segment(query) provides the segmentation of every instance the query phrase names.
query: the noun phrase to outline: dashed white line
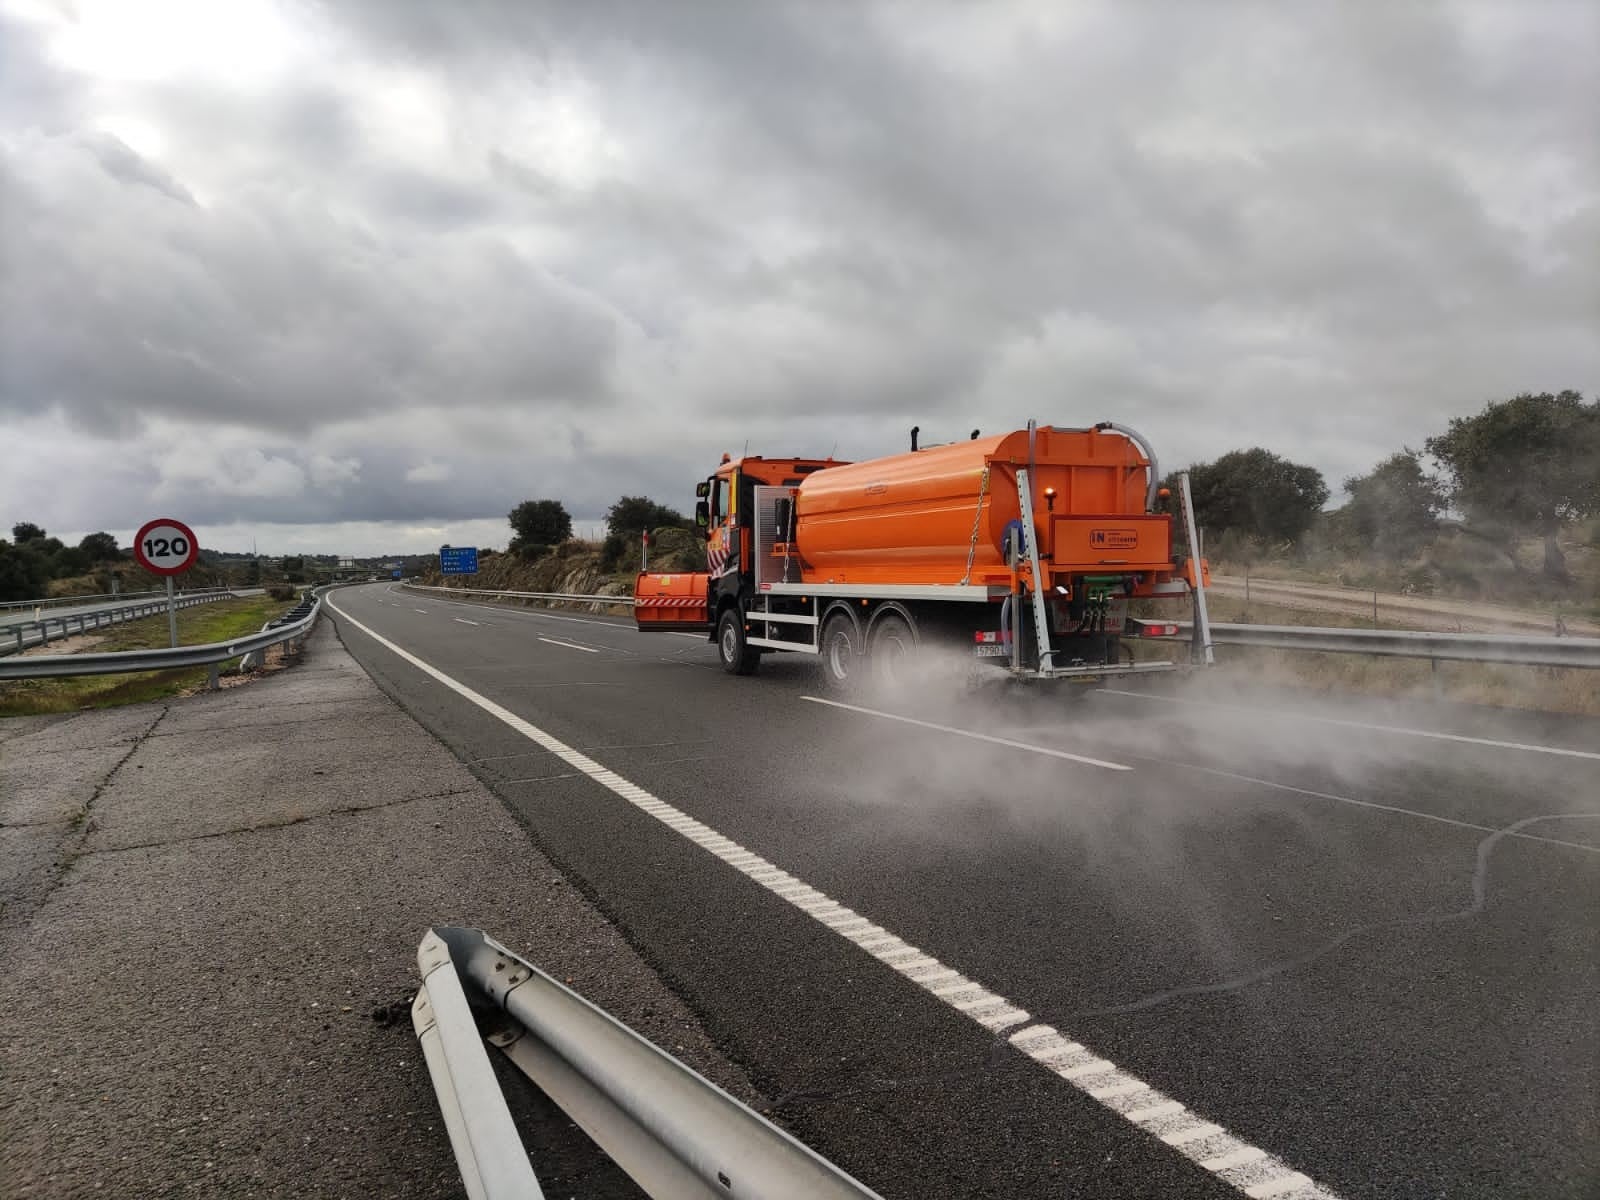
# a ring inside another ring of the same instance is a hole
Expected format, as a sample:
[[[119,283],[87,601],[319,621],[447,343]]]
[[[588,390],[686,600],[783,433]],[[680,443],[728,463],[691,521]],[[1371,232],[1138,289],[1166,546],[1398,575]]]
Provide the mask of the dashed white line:
[[[687,837],[693,832],[710,854],[776,894],[816,898],[824,895],[779,868],[564,743],[504,707],[478,693],[353,618],[329,600],[329,607],[346,621],[419,670],[648,815]],[[945,967],[931,956],[919,954],[904,964],[884,963],[989,1032],[1012,1030],[1008,1043],[1091,1098],[1095,1088],[1075,1080],[1109,1076],[1123,1083],[1136,1080],[1047,1024],[1028,1025],[1029,1013]],[[1235,1189],[1253,1198],[1278,1196],[1295,1190],[1300,1200],[1338,1200],[1335,1195],[1264,1151],[1245,1160],[1238,1156],[1258,1150],[1218,1127],[1215,1133],[1176,1145],[1172,1148]],[[1140,1107],[1124,1111],[1102,1098],[1107,1109],[1142,1127],[1156,1120],[1191,1111],[1153,1088],[1139,1089]],[[910,944],[869,923],[859,935],[846,938],[859,946],[882,944],[910,948]],[[1249,1184],[1229,1178],[1227,1173],[1242,1161],[1250,1164]],[[844,904],[828,910],[831,915],[854,914]],[[1227,1166],[1207,1165],[1227,1161]]]
[[[426,614],[427,610],[419,608],[414,608],[413,610],[414,612]]]
[[[460,623],[476,627],[481,627],[479,622],[474,621],[467,619],[457,617],[452,619],[457,623]]]
[[[599,653],[597,649],[566,641],[538,636],[536,640],[549,644],[589,653]]]
[[[1129,766],[1011,739],[994,736],[837,701],[806,695],[800,699],[813,703],[972,739],[1115,771],[1128,771],[1134,769]]]
[[[1287,715],[1293,719],[1384,733],[1506,749],[1541,753],[1600,761],[1600,753],[1567,748],[1476,737],[1450,733],[1393,726],[1299,713],[1287,714],[1277,711],[1249,706],[1197,701],[1148,693],[1105,688],[1101,694],[1129,697],[1159,702],[1202,706],[1212,710],[1240,712],[1257,715],[1283,717]]]

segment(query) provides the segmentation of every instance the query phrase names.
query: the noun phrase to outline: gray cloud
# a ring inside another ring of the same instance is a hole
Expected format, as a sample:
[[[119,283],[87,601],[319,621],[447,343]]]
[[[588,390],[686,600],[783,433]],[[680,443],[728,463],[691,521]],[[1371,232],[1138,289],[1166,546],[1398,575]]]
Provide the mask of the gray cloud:
[[[911,423],[957,435],[1028,419],[1135,423],[1177,464],[1256,442],[1321,468],[1334,483],[1495,397],[1529,389],[1600,386],[1600,311],[1592,266],[1600,229],[1596,12],[1590,4],[1267,4],[944,5],[371,3],[282,8],[296,56],[266,83],[234,86],[197,72],[130,81],[57,63],[46,30],[0,16],[0,252],[0,416],[46,460],[74,463],[71,495],[0,485],[7,518],[95,526],[94,511],[160,499],[205,521],[303,524],[496,518],[527,495],[555,495],[589,518],[626,490],[680,503],[722,449],[863,456],[898,450]],[[174,468],[173,444],[199,466]]]

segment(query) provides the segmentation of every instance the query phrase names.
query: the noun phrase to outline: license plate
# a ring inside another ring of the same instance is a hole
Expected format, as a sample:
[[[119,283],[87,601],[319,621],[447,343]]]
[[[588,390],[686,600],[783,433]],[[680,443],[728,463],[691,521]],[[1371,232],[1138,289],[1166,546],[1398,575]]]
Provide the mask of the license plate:
[[[978,657],[1010,657],[1010,647],[1000,643],[977,643],[974,647],[974,654]]]

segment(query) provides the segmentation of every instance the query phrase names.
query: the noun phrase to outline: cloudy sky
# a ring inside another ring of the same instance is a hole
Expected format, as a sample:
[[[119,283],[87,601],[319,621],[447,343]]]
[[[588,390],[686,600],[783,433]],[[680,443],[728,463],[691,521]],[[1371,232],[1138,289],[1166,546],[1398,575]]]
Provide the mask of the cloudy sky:
[[[1154,0],[935,3],[428,0],[0,0],[0,524],[30,519],[65,537],[106,528],[126,541],[146,516],[187,519],[210,547],[369,553],[506,541],[505,513],[522,498],[558,497],[585,529],[625,492],[685,507],[722,450],[864,458],[901,450],[914,423],[933,441],[1025,424],[1116,420],[1144,431],[1172,466],[1257,443],[1342,479],[1493,399],[1524,390],[1600,389],[1600,6],[1589,0],[1298,3]]]

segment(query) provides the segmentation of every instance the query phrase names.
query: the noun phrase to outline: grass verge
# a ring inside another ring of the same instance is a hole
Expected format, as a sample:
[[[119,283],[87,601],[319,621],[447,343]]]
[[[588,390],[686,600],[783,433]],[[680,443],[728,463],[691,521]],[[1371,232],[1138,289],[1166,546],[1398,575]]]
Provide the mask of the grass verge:
[[[208,673],[206,666],[173,670],[121,674],[0,681],[0,717],[50,714],[122,705],[189,692],[205,684]],[[180,610],[177,615],[179,645],[195,645],[221,641],[259,631],[262,625],[287,611],[294,603],[261,596],[222,601]],[[103,653],[168,647],[170,634],[164,614],[114,626],[100,633],[92,650]]]

